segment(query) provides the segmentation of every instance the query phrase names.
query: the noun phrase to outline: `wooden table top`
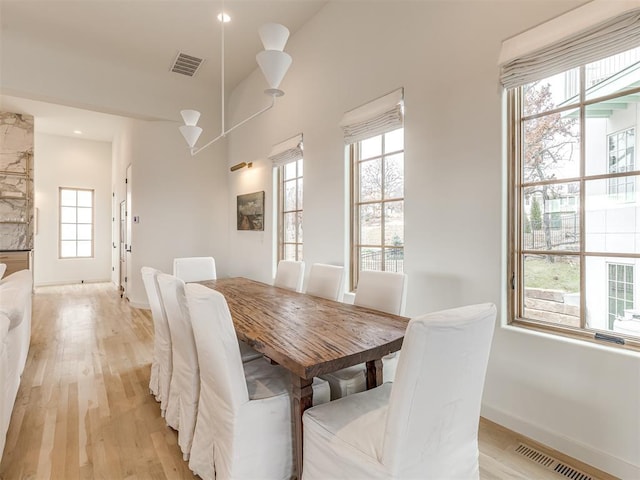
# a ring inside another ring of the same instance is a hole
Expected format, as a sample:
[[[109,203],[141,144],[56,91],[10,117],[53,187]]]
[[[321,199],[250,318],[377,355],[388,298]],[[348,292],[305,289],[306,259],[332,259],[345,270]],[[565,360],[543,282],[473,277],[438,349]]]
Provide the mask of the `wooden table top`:
[[[291,291],[244,278],[226,278],[217,280],[198,282],[223,294],[226,298],[239,339],[246,342],[255,349],[300,377],[307,379],[367,361],[379,359],[383,356],[400,349],[408,322],[408,318]]]

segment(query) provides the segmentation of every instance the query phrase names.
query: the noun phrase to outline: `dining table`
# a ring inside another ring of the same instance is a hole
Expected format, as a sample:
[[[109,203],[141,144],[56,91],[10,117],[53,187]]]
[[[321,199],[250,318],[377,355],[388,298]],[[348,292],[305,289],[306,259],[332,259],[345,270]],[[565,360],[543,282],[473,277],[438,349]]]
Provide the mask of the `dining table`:
[[[312,378],[365,362],[367,390],[382,384],[382,357],[393,352],[400,350],[409,318],[354,305],[296,292],[242,277],[202,281],[198,283],[222,293],[227,302],[238,338],[266,357],[289,371],[291,380],[293,440],[294,478],[301,478],[303,454],[303,428],[302,417],[305,410],[313,405]]]

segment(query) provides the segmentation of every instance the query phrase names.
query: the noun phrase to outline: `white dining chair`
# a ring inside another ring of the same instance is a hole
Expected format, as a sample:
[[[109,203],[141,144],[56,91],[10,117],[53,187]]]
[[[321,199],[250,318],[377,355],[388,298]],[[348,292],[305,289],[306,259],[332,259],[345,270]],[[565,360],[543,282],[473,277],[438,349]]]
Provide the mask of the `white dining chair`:
[[[409,321],[395,382],[308,409],[303,415],[304,447],[303,480],[337,479],[479,479],[478,429],[482,394],[496,317],[496,307],[492,304],[478,304],[430,314]]]
[[[172,359],[173,367],[165,416],[165,420],[170,427],[178,431],[178,444],[185,460],[189,459],[196,419],[200,387],[199,366],[195,342],[185,296],[185,282],[172,275],[161,273],[157,275],[161,301],[164,306],[170,330],[172,343]]]
[[[215,261],[213,257],[183,257],[181,258],[174,258],[173,263],[173,275],[185,282],[194,282],[210,280],[215,280],[217,277]]]
[[[163,273],[159,270],[146,266],[141,268],[141,275],[151,310],[154,329],[154,347],[149,386],[150,391],[161,404],[161,414],[164,418],[168,401],[172,370],[172,350],[170,330],[164,306],[161,301],[157,279],[158,274]]]
[[[299,292],[301,291],[304,274],[304,262],[300,261],[280,260],[278,264],[274,282],[274,286]]]
[[[360,271],[358,284],[353,304],[397,315],[403,315],[406,301],[407,275],[403,273],[376,271]],[[331,396],[332,400],[365,390],[366,386],[366,364],[362,363],[320,376],[328,381],[331,387]],[[383,368],[383,382],[393,381],[398,360],[399,352],[394,352],[382,358]]]
[[[306,293],[312,295],[329,299],[331,300],[340,301],[342,296],[342,291],[344,267],[339,266],[316,263],[311,266],[306,289]]]
[[[204,480],[221,479],[289,479],[292,473],[292,431],[291,422],[290,373],[281,366],[273,365],[262,359],[242,363],[232,319],[224,296],[218,292],[197,284],[190,284],[185,287],[188,306],[195,336],[200,368],[201,385],[197,420],[189,464],[190,469]],[[313,391],[314,405],[329,401],[329,388],[327,383],[314,378]]]

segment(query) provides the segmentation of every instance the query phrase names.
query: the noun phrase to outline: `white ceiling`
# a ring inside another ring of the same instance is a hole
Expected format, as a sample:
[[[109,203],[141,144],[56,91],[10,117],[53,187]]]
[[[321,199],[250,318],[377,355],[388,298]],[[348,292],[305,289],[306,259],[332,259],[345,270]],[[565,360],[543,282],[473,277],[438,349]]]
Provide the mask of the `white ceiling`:
[[[178,75],[169,71],[179,51],[206,59],[192,81],[204,82],[214,91],[220,92],[220,50],[221,28],[216,16],[223,8],[223,2],[197,0],[0,0],[0,28],[12,30],[26,39],[55,45],[84,57],[88,55],[160,75]],[[256,30],[264,23],[275,22],[285,24],[293,34],[325,5],[327,0],[226,0],[223,9],[232,16],[231,22],[225,25],[225,86],[228,91],[256,68],[255,55],[263,48]],[[55,105],[40,101],[0,95],[0,108],[21,113],[28,112],[37,116],[36,131],[61,135],[74,135],[72,130],[83,130],[83,138],[110,141],[122,118],[116,116]]]

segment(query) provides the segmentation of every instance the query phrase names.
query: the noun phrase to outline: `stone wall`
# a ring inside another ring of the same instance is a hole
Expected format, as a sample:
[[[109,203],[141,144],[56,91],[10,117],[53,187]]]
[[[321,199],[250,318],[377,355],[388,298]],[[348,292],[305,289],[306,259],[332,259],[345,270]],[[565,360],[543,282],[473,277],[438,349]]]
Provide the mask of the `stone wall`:
[[[0,250],[32,250],[33,244],[34,211],[33,204],[33,158],[34,136],[34,116],[5,112],[0,112]]]

